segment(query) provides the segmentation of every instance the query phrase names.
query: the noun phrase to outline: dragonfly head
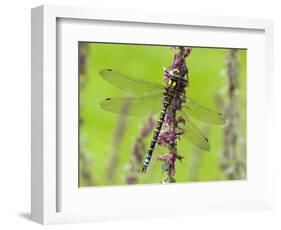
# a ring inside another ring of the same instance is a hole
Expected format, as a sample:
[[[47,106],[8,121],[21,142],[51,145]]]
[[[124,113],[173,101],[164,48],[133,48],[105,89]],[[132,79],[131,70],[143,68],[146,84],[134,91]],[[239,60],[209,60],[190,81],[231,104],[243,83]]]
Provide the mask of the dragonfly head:
[[[179,80],[183,81],[187,81],[186,78],[185,80],[183,75],[182,77],[180,70],[177,68],[175,68],[171,70],[170,69],[169,73],[172,81],[176,81]]]
[[[178,78],[181,77],[180,70],[177,68],[175,68],[170,71],[170,75]]]

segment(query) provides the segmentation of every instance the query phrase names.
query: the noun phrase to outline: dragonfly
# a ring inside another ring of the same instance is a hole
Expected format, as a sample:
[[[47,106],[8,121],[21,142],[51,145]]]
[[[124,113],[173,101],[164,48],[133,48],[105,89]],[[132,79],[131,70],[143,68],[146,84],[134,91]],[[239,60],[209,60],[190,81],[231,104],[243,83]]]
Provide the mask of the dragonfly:
[[[152,155],[166,115],[170,109],[176,105],[180,107],[177,112],[185,119],[184,126],[185,132],[182,137],[204,151],[210,151],[210,145],[208,139],[200,130],[189,118],[190,116],[198,120],[212,124],[222,125],[226,122],[224,117],[222,114],[205,107],[185,95],[185,90],[182,92],[182,85],[188,86],[189,80],[182,77],[177,69],[170,70],[170,79],[166,85],[156,83],[132,77],[120,72],[109,69],[102,69],[99,73],[101,77],[109,83],[129,94],[129,96],[111,98],[107,98],[100,103],[100,107],[104,110],[111,112],[137,116],[144,116],[150,113],[160,113],[159,118],[155,126],[148,150],[143,165],[142,172],[145,173],[152,157]],[[126,110],[121,108],[127,105]]]

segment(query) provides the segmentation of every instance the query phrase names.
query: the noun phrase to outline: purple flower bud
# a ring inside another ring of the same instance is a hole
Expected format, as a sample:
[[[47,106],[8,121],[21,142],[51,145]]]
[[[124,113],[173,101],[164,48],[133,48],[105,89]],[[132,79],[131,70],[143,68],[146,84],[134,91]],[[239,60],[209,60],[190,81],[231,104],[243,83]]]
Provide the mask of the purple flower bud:
[[[170,176],[174,176],[175,174],[175,162],[177,158],[177,157],[176,153],[172,152],[169,152],[169,153],[163,156],[159,156],[158,155],[157,160],[162,161],[163,161],[168,165],[167,170],[167,171]]]
[[[170,144],[170,145],[174,144],[177,139],[177,134],[175,132],[169,131],[162,131],[159,135],[158,137],[157,144],[161,145]]]
[[[168,113],[167,113],[164,118],[164,124],[169,124],[171,122],[171,118]]]
[[[168,68],[164,68],[164,82],[168,82],[169,81],[171,76],[170,75],[169,69]]]
[[[184,56],[185,59],[187,56],[189,56],[190,52],[191,52],[191,48],[185,47],[183,52]]]

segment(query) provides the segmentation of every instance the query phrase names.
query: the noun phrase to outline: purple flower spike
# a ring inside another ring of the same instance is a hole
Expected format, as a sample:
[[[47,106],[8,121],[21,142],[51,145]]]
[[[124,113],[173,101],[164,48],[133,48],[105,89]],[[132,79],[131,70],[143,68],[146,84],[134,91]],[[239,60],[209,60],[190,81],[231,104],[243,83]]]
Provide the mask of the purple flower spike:
[[[175,54],[172,66],[173,69],[178,69],[180,71],[180,75],[183,77],[188,73],[188,69],[187,68],[185,59],[188,57],[191,51],[191,48],[185,47],[180,47],[180,52],[179,52]]]
[[[180,123],[184,123],[186,121],[182,118],[177,116],[177,111],[182,108],[182,103],[184,103],[186,99],[185,96],[185,89],[188,85],[188,70],[185,59],[190,55],[191,48],[185,47],[179,47],[176,49],[177,53],[174,56],[173,62],[171,66],[167,68],[164,68],[164,80],[167,84],[172,77],[177,77],[176,89],[178,94],[177,99],[172,101],[167,110],[163,123],[163,128],[159,135],[157,140],[157,144],[168,148],[168,154],[162,156],[158,156],[157,160],[162,161],[164,167],[162,167],[163,171],[167,173],[167,177],[163,181],[163,183],[172,183],[176,181],[173,177],[175,174],[175,162],[177,159],[180,160],[183,158],[177,154],[177,143],[180,137],[184,132],[180,127]],[[169,87],[168,83],[166,87]],[[179,79],[182,78],[183,80]]]

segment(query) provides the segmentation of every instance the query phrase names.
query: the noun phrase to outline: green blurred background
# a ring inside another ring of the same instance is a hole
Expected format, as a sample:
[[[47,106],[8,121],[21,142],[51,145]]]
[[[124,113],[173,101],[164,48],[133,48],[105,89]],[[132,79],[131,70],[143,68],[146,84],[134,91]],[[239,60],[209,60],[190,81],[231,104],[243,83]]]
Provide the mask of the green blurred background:
[[[80,145],[79,182],[80,186],[124,185],[128,174],[127,165],[131,158],[132,149],[135,138],[139,135],[141,125],[147,121],[147,117],[138,117],[128,116],[122,119],[126,129],[120,141],[120,147],[117,152],[114,145],[116,139],[115,134],[120,115],[104,111],[98,105],[104,98],[126,95],[122,91],[102,79],[98,73],[101,69],[110,68],[137,78],[163,84],[164,73],[163,68],[171,66],[175,50],[167,46],[155,46],[120,44],[90,43],[79,42],[79,48],[80,64],[79,68],[80,86]],[[187,95],[204,106],[224,114],[224,109],[218,102],[217,98],[228,104],[228,76],[226,66],[226,57],[230,50],[219,48],[206,48],[192,47],[191,55],[186,59],[189,72],[190,86],[187,90]],[[182,161],[177,161],[175,178],[177,182],[200,181],[213,181],[230,179],[226,170],[221,166],[223,159],[224,127],[205,123],[192,119],[196,125],[200,128],[209,139],[211,147],[211,152],[200,151],[197,147],[182,139],[178,145],[178,153],[184,157]],[[236,55],[239,87],[237,91],[238,110],[240,122],[237,124],[241,145],[237,151],[235,161],[239,161],[246,165],[246,75],[246,50],[237,50]],[[146,174],[139,173],[137,183],[142,184],[160,183],[164,176],[161,169],[161,162],[155,160],[158,155],[167,153],[167,149],[157,146]],[[231,179],[245,179],[245,172]],[[149,145],[151,134],[146,141],[146,146]],[[233,164],[232,160],[227,159],[229,165]],[[143,152],[144,158],[147,152]]]

